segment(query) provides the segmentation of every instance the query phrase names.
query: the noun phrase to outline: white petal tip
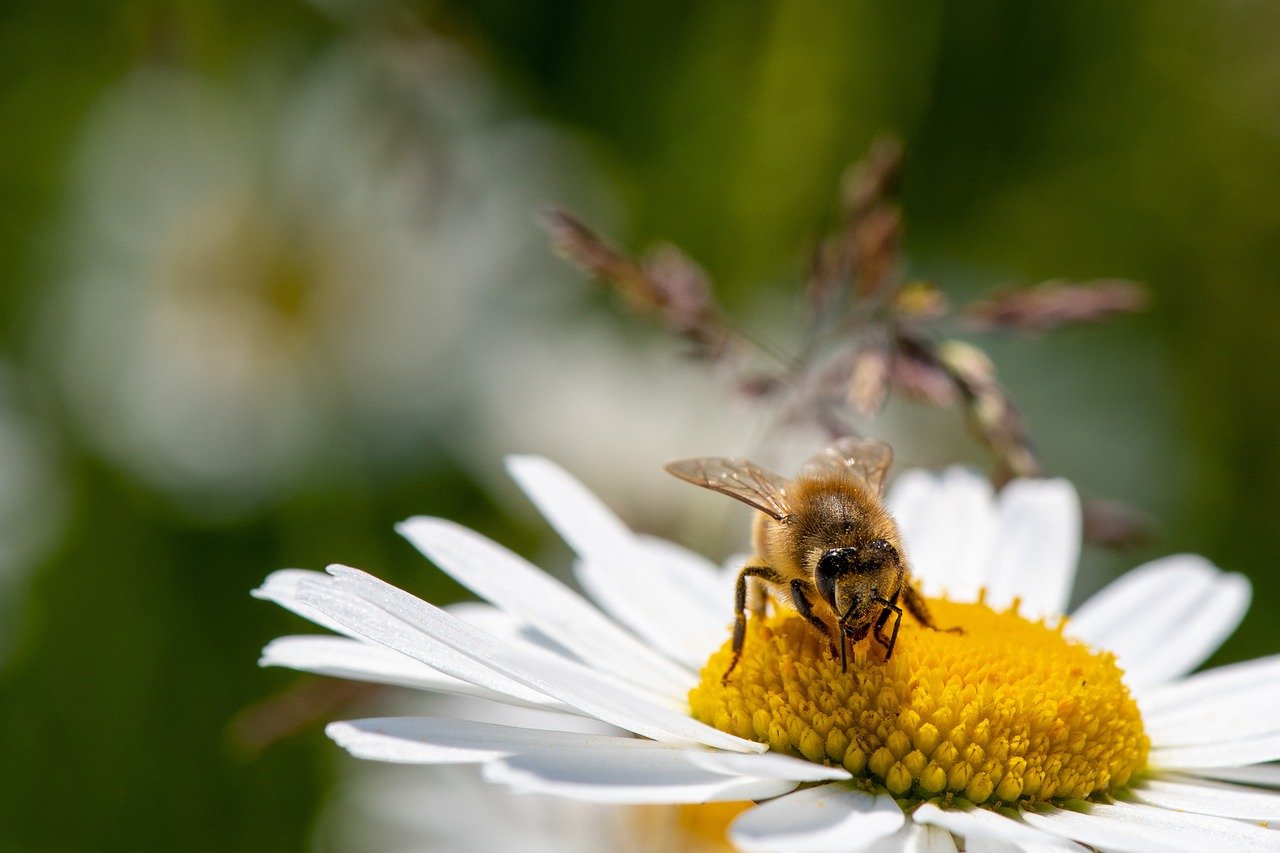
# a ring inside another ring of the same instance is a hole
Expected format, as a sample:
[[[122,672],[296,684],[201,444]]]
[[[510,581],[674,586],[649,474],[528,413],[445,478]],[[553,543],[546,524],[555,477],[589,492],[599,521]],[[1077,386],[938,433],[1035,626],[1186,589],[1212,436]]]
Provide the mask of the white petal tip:
[[[940,478],[955,482],[968,482],[985,489],[990,489],[990,482],[988,478],[973,468],[965,465],[953,465],[944,469]]]
[[[540,467],[560,468],[558,465],[545,457],[535,454],[509,454],[504,459],[504,464],[509,473],[516,477],[518,471],[527,470]]]
[[[414,516],[398,523],[394,527],[396,532],[406,539],[416,548],[430,558],[427,552],[432,543],[438,538],[441,533],[447,533],[458,529],[462,526],[448,520],[429,516]]]
[[[1234,594],[1239,597],[1243,606],[1247,609],[1252,597],[1252,588],[1251,581],[1243,574],[1231,572],[1232,573],[1224,573],[1222,583],[1231,585]]]
[[[508,455],[504,460],[504,466],[508,474],[524,492],[529,493],[532,484],[548,478],[563,478],[572,476],[558,464],[544,457],[536,455]]]
[[[395,524],[394,529],[402,535],[407,536],[407,531],[411,531],[417,529],[427,523],[437,520],[439,520],[429,516],[416,515],[405,519]]]
[[[290,568],[272,571],[257,588],[253,589],[250,593],[252,597],[262,600],[274,600],[282,595],[292,595],[296,589],[301,579],[308,577],[313,577],[318,573],[308,570]]]
[[[1001,494],[1014,493],[1023,493],[1029,495],[1056,497],[1069,497],[1073,499],[1078,499],[1076,489],[1070,481],[1060,476],[1050,478],[1021,478],[1012,480],[1002,488]]]
[[[888,794],[875,795],[838,785],[825,785],[804,790],[760,805],[743,813],[729,827],[729,838],[739,848],[746,851],[808,851],[832,850],[848,847],[853,837],[866,847],[898,831],[906,821],[901,809]]]
[[[537,497],[542,490],[548,490],[552,494],[558,494],[567,488],[591,493],[580,481],[561,466],[553,461],[544,457],[535,455],[510,455],[505,458],[505,466],[508,473],[521,489],[534,500],[535,504],[539,504]]]

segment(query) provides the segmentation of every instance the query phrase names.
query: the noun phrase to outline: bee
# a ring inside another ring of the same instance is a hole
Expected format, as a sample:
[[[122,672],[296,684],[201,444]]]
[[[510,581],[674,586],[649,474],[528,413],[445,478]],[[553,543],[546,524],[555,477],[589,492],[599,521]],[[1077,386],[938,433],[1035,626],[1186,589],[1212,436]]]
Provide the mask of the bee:
[[[752,532],[753,556],[737,574],[732,661],[724,676],[725,682],[738,663],[743,649],[749,588],[756,584],[793,608],[828,639],[833,658],[838,645],[842,671],[847,669],[847,649],[870,634],[883,648],[886,662],[894,652],[904,607],[924,626],[939,630],[911,577],[897,525],[882,503],[884,481],[892,460],[892,448],[879,440],[851,437],[841,439],[809,460],[791,481],[747,460],[733,457],[700,457],[675,461],[665,466],[668,472],[685,481],[730,496],[756,509]],[[764,595],[752,595],[752,614],[763,615]]]

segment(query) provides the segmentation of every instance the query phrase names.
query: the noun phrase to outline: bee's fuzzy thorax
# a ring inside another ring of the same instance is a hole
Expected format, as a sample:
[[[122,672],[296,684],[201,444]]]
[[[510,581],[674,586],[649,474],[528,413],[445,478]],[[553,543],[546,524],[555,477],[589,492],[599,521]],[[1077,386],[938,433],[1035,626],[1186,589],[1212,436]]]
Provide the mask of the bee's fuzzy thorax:
[[[821,555],[831,548],[854,547],[876,539],[883,539],[898,547],[898,527],[879,501],[859,478],[845,472],[822,472],[798,476],[788,484],[787,497],[793,512],[781,523],[761,514],[755,525],[755,542],[759,555],[772,565],[785,565],[790,572],[812,576]]]

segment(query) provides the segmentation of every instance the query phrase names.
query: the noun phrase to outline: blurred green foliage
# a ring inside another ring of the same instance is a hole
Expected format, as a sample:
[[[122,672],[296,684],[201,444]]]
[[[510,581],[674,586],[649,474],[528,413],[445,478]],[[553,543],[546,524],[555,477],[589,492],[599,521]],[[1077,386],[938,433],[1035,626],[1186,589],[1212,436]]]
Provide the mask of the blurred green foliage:
[[[1149,282],[1155,305],[1149,317],[1043,344],[1054,358],[1082,360],[1091,380],[1050,394],[1055,378],[1012,367],[1006,374],[1052,469],[1078,480],[1083,493],[1150,502],[1141,482],[1114,483],[1101,470],[1117,460],[1072,469],[1096,436],[1141,458],[1152,419],[1172,424],[1186,452],[1159,462],[1179,489],[1159,499],[1163,531],[1149,554],[1192,549],[1253,578],[1256,602],[1223,659],[1277,651],[1280,592],[1280,267],[1280,7],[1265,3],[1074,2],[736,3],[729,0],[635,4],[517,0],[424,3],[409,14],[359,2],[332,17],[302,4],[132,2],[92,5],[13,0],[0,15],[0,352],[23,369],[38,333],[33,305],[50,285],[58,260],[50,238],[65,203],[67,163],[81,123],[95,98],[142,61],[163,61],[217,76],[256,55],[313,55],[355,32],[420,18],[475,53],[528,108],[584,136],[617,186],[634,245],[670,238],[711,271],[720,295],[743,313],[795,279],[804,247],[828,222],[837,177],[878,132],[897,132],[906,142],[907,253],[921,270],[987,282],[1122,276]],[[316,728],[250,756],[231,746],[226,728],[236,713],[293,682],[291,674],[255,668],[256,652],[272,636],[301,629],[298,620],[247,595],[272,567],[356,564],[438,601],[458,596],[390,531],[393,522],[416,512],[454,517],[529,554],[545,531],[499,511],[459,463],[428,450],[400,474],[294,497],[252,518],[217,525],[184,516],[79,445],[35,371],[23,391],[63,444],[75,504],[66,534],[27,592],[20,646],[0,677],[0,847],[6,849],[303,848],[338,756]],[[1116,339],[1168,368],[1170,389],[1145,388],[1105,361]]]

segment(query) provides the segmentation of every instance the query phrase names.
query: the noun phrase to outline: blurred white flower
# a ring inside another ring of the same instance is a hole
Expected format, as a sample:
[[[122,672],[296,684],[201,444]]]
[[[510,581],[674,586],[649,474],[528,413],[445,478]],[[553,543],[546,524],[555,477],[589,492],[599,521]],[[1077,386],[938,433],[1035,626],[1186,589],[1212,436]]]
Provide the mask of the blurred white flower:
[[[548,198],[575,194],[565,178],[581,161],[571,144],[547,127],[511,116],[477,68],[444,43],[421,39],[403,45],[367,40],[289,75],[262,67],[227,86],[160,66],[139,70],[101,100],[89,118],[77,156],[69,228],[66,284],[49,310],[40,344],[84,433],[110,459],[201,512],[232,512],[272,500],[324,466],[325,476],[339,477],[363,456],[397,460],[407,448],[417,452],[453,401],[453,347],[470,331],[486,300],[528,282],[527,257],[546,253],[533,212]]]
[[[495,460],[512,449],[565,459],[575,468],[609,472],[603,495],[627,517],[644,519],[648,527],[667,529],[688,506],[671,500],[673,483],[656,461],[706,453],[749,453],[760,431],[761,411],[734,401],[705,370],[680,363],[678,348],[665,338],[620,336],[615,325],[579,317],[568,334],[556,333],[547,323],[527,322],[476,353],[467,365],[478,412],[476,429],[465,431],[458,436],[464,444],[456,456],[464,460]],[[499,466],[490,466],[477,472],[499,494],[515,495]],[[712,518],[724,518],[718,507],[711,507]]]
[[[7,366],[0,365],[0,665],[7,657],[18,627],[19,599],[32,572],[55,545],[66,523],[68,508],[68,494],[53,444],[47,432],[19,407],[15,376]]]

